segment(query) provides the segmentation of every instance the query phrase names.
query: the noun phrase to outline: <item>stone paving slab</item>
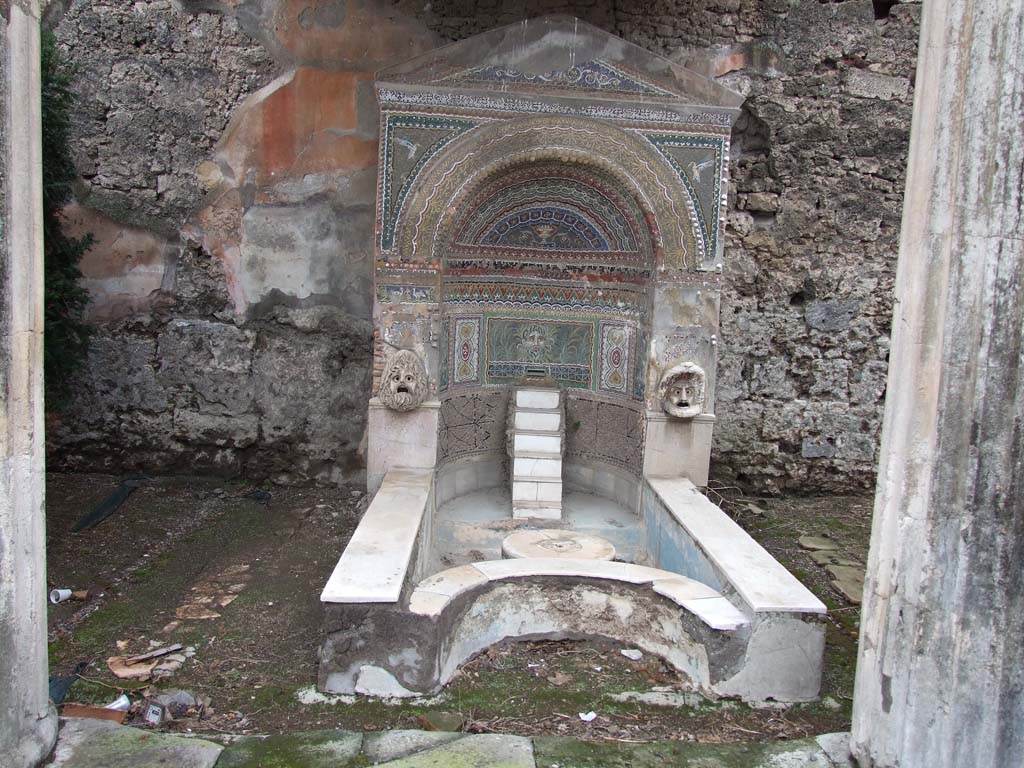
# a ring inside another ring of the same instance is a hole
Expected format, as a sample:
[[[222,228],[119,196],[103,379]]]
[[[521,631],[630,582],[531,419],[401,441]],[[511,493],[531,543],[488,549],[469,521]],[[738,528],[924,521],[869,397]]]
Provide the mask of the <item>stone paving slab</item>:
[[[124,726],[108,721],[79,718],[61,718],[57,744],[52,761],[46,765],[55,768],[171,768],[214,768],[223,749],[220,745],[197,738],[189,738]]]
[[[535,768],[533,744],[528,737],[499,734],[483,734],[479,735],[465,735],[444,745],[419,752],[385,764],[390,768]]]
[[[225,750],[216,764],[216,768],[307,768],[338,768],[349,765],[361,753],[363,734],[337,730],[324,730],[263,737],[243,737],[232,742]]]
[[[848,762],[835,763],[822,745],[814,738],[766,744],[745,744],[711,745],[663,741],[646,744],[592,743],[566,737],[535,737],[534,744],[537,768],[848,768]],[[834,740],[826,743],[839,755],[839,751]]]
[[[421,751],[438,747],[461,738],[462,734],[451,732],[434,732],[415,730],[395,730],[365,734],[363,742],[363,754],[372,763],[377,764],[400,759]]]
[[[682,768],[848,768],[847,755],[848,734],[828,734],[813,738],[764,744],[709,745],[667,741],[639,744],[582,741],[567,737],[527,737],[498,734],[464,734],[402,730],[363,734],[336,730],[232,739],[225,748],[200,738],[177,736],[101,721],[63,718],[54,761],[46,765],[56,768],[278,768],[361,768],[375,764],[395,768]]]

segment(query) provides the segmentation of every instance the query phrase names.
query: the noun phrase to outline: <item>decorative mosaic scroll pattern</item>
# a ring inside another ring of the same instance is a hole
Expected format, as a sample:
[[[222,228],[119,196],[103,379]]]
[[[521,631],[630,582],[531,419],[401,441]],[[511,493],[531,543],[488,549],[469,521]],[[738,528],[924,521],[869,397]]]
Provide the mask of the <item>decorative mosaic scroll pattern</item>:
[[[498,275],[488,275],[481,277],[463,276],[445,279],[443,300],[450,305],[476,306],[479,311],[490,305],[505,311],[527,309],[556,312],[563,315],[581,312],[597,312],[637,318],[646,316],[648,297],[642,284],[609,283],[596,290],[576,284],[542,281],[537,278],[527,280],[520,277],[509,277]]]
[[[461,317],[454,320],[452,375],[452,383],[456,385],[472,383],[478,383],[480,375],[480,364],[481,317]]]
[[[526,73],[507,66],[495,65],[480,66],[449,76],[446,80],[454,85],[485,83],[500,85],[513,84],[544,89],[562,89],[655,97],[679,98],[673,92],[643,80],[637,75],[600,59],[594,59],[576,65],[564,70],[535,74]]]
[[[628,393],[631,374],[631,362],[633,335],[633,329],[624,324],[602,322],[600,327],[599,376],[599,390],[620,394]]]
[[[566,398],[567,456],[600,460],[626,469],[639,477],[642,473],[643,459],[644,420],[642,406],[601,400],[590,396],[577,394]]]
[[[453,396],[442,401],[439,416],[438,460],[440,464],[466,455],[493,451],[504,452],[506,423],[509,395],[509,390],[505,388],[475,390],[471,393]]]
[[[699,246],[706,261],[714,260],[718,245],[718,224],[722,201],[722,173],[726,150],[724,137],[670,134],[645,134],[643,136],[668,160],[679,177],[691,201],[693,214],[696,220]]]
[[[418,176],[430,159],[453,140],[479,123],[473,121],[449,117],[412,114],[388,114],[385,119],[381,149],[381,176],[379,209],[381,216],[381,250],[389,250],[394,244],[395,223],[403,203]]]

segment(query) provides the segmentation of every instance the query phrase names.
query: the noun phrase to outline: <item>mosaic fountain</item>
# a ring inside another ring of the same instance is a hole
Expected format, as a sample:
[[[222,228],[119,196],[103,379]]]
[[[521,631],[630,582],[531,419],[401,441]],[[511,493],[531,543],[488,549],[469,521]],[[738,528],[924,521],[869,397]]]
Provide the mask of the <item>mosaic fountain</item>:
[[[326,615],[318,684],[324,692],[406,697],[436,692],[472,657],[501,640],[603,637],[661,656],[704,694],[799,702],[817,697],[824,643],[824,605],[704,495],[714,420],[716,353],[722,268],[721,216],[726,195],[730,131],[742,98],[714,82],[570,17],[546,17],[479,35],[379,73],[376,86],[381,109],[375,312],[375,397],[369,402],[368,487],[374,498],[321,595]]]

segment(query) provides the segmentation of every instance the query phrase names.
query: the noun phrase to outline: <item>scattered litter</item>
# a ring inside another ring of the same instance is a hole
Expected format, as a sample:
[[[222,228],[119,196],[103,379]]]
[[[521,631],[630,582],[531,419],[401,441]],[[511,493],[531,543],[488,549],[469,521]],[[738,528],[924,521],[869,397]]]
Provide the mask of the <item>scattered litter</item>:
[[[194,656],[194,647],[183,648],[182,644],[174,644],[148,653],[131,656],[120,655],[107,658],[108,669],[117,677],[121,679],[138,679],[143,681],[153,678],[157,679],[171,675],[179,669],[187,659]]]
[[[49,697],[56,704],[61,704],[65,698],[69,689],[79,677],[81,673],[89,664],[85,661],[81,661],[75,667],[72,673],[66,676],[51,676],[49,679]]]
[[[175,620],[170,622],[163,627],[161,631],[162,634],[169,634],[175,630],[181,625],[181,621]]]
[[[154,701],[149,701],[146,705],[143,711],[143,719],[147,724],[154,725],[158,725],[167,720],[171,719],[165,707],[159,703]]]
[[[156,696],[151,700],[163,706],[172,719],[178,719],[197,714],[202,707],[192,692],[181,690],[170,690]]]
[[[114,656],[107,659],[107,663],[108,667],[113,674],[120,679],[132,679],[147,680],[151,677],[153,669],[158,665],[159,659],[132,664],[127,662],[125,656]]]
[[[131,702],[126,694],[121,694],[120,696],[110,703],[104,706],[105,709],[127,712],[131,706]]]
[[[93,509],[76,522],[71,531],[77,532],[89,529],[101,522],[123,505],[133,491],[149,479],[146,475],[135,474],[121,482],[119,486]]]
[[[125,661],[130,664],[146,661],[173,653],[182,649],[184,647],[180,644],[175,644],[163,647],[160,647],[155,650],[142,654],[126,657]],[[152,648],[154,641],[151,641]],[[155,645],[159,645],[158,640]]]
[[[120,724],[124,722],[127,715],[127,711],[74,703],[67,703],[62,708],[61,713],[63,717],[70,718],[88,718],[92,719],[112,721]]]
[[[246,563],[230,566],[194,585],[191,589],[192,594],[185,603],[176,609],[175,614],[178,620],[194,621],[220,618],[219,609],[227,608],[247,586],[250,566]]]
[[[49,595],[49,599],[51,603],[56,605],[71,599],[82,601],[88,600],[90,596],[89,590],[72,590],[64,588],[58,588],[50,591]]]
[[[643,654],[640,650],[636,649],[622,649],[620,651],[621,655],[633,661],[639,661],[643,658]]]
[[[210,711],[210,697],[197,697],[188,691],[174,689],[157,695],[151,695],[142,711],[142,718],[144,722],[153,725],[158,725],[164,722],[189,718],[202,718],[204,714]]]
[[[584,713],[578,713],[580,720],[584,722],[590,722],[596,719],[597,715],[595,711],[591,711]]]
[[[601,672],[603,669],[603,667],[601,666],[593,666],[592,669],[597,672]]]
[[[756,504],[752,503],[748,503],[746,506],[747,511],[756,516],[761,517],[765,516],[767,513],[765,509]]]

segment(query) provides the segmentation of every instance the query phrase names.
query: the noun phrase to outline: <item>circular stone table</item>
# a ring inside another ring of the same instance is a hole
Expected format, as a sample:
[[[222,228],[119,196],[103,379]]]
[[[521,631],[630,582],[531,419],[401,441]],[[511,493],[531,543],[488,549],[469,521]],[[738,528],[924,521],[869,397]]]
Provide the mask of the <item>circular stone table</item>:
[[[550,558],[612,560],[616,554],[614,546],[607,540],[598,536],[563,530],[523,530],[512,533],[502,541],[502,554],[506,559],[529,558]]]

